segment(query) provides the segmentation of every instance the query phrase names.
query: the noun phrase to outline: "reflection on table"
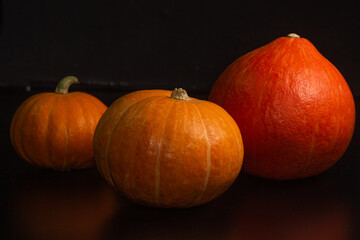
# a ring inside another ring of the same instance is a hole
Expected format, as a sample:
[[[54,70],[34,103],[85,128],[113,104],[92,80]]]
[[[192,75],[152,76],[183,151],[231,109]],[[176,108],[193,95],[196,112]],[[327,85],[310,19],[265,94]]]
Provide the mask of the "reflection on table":
[[[100,239],[107,224],[113,214],[117,211],[119,206],[115,192],[103,181],[99,177],[97,171],[89,170],[66,172],[55,172],[51,170],[35,170],[33,174],[23,176],[16,181],[9,197],[10,206],[9,210],[10,228],[11,234],[15,239],[38,240],[54,240],[71,239],[82,240],[95,240]]]

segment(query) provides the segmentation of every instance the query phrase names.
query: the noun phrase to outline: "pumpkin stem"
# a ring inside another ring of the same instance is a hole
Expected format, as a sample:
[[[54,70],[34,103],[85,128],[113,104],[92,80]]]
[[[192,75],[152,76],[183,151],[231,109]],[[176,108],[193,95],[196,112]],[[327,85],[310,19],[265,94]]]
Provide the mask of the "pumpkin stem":
[[[300,38],[300,36],[298,34],[294,33],[289,33],[287,36],[287,37],[292,38]]]
[[[55,93],[62,94],[67,94],[70,86],[75,83],[79,83],[78,79],[74,76],[68,76],[59,81],[61,82],[59,82],[57,85],[56,90],[55,88]]]
[[[186,91],[187,90],[185,90],[181,88],[176,88],[172,91],[171,92],[171,96],[169,96],[173,99],[180,100],[186,100],[184,101],[190,100],[190,99]]]

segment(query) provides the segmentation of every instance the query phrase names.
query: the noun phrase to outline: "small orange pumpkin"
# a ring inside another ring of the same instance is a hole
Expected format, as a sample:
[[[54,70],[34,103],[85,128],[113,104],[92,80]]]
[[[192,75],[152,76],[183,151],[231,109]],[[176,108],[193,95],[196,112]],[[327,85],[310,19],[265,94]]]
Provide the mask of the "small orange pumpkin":
[[[78,83],[77,77],[69,76],[61,80],[58,84],[55,93],[40,93],[32,96],[24,101],[17,110],[14,115],[11,123],[10,134],[11,141],[13,146],[19,155],[28,162],[41,167],[59,169],[63,170],[68,169],[85,168],[95,165],[92,144],[94,131],[98,121],[103,113],[107,108],[100,100],[89,94],[81,92],[76,92],[68,93],[69,86],[74,83]]]
[[[240,131],[236,123],[228,113],[216,104],[210,102],[188,97],[185,90],[177,89],[171,92],[164,90],[146,90],[130,93],[120,98],[112,104],[99,121],[94,137],[94,149],[97,166],[100,172],[110,184],[134,201],[148,206],[169,207],[189,207],[202,204],[215,198],[224,192],[235,180],[242,166],[243,152],[243,145]]]

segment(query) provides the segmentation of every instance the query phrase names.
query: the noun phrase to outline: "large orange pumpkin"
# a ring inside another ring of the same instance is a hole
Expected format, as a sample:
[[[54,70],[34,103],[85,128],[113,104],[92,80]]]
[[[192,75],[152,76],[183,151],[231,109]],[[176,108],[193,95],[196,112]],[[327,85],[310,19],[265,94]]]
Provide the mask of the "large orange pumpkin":
[[[206,101],[189,98],[184,90],[176,88],[173,92],[162,90],[145,90],[133,92],[120,98],[111,105],[101,118],[96,129],[94,137],[94,149],[97,166],[100,172],[111,185],[118,189],[128,197],[138,203],[150,206],[167,207],[189,207],[202,204],[211,200],[223,193],[233,182],[241,169],[243,156],[243,145],[241,135],[236,123],[228,113],[216,104]]]
[[[69,76],[61,80],[57,86],[55,92],[40,93],[32,96],[24,101],[19,107],[15,113],[12,120],[10,130],[10,136],[13,147],[22,158],[31,163],[41,167],[58,169],[60,170],[82,168],[90,167],[95,165],[93,150],[92,145],[94,132],[98,121],[103,113],[107,108],[100,100],[89,94],[81,92],[76,92],[68,93],[69,86],[74,83],[78,83],[77,77]]]
[[[212,88],[209,99],[223,107],[233,117],[240,127],[244,141],[245,152],[244,163],[244,170],[251,174],[272,179],[292,179],[309,177],[323,172],[335,163],[342,156],[350,141],[353,133],[355,120],[355,106],[352,94],[345,80],[339,71],[324,57],[317,50],[310,41],[295,34],[290,34],[286,37],[281,37],[262,47],[250,52],[239,58],[228,67],[221,75]]]

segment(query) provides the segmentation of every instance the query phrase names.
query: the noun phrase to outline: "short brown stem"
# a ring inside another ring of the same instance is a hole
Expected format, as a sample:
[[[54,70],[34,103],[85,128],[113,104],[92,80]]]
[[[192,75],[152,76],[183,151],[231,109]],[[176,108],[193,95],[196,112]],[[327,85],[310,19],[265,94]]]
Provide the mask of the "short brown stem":
[[[181,88],[176,88],[171,92],[171,96],[170,97],[177,100],[186,100],[184,101],[190,100],[190,99],[186,91],[187,90],[185,90]]]

